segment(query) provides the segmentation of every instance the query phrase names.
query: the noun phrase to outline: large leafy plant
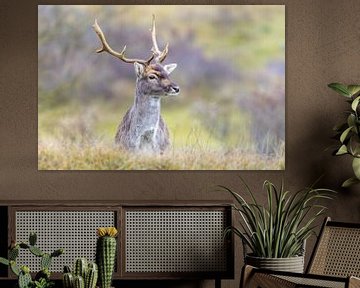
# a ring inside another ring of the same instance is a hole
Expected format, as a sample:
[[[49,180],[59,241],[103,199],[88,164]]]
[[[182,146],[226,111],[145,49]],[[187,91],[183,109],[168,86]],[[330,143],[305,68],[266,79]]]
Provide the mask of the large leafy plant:
[[[346,122],[340,124],[334,127],[334,129],[336,132],[336,137],[340,142],[333,154],[338,156],[341,155],[350,155],[353,157],[352,166],[354,172],[354,176],[346,180],[342,185],[343,187],[347,187],[354,184],[360,183],[360,109],[359,105],[360,99],[360,85],[346,85],[338,83],[332,83],[327,86],[346,98],[346,100],[350,105],[350,109],[346,113],[347,117]]]
[[[246,201],[241,195],[224,186],[219,186],[227,191],[235,198],[236,202],[233,207],[240,215],[239,227],[232,226],[226,229],[226,234],[232,232],[241,238],[244,244],[248,246],[252,252],[252,256],[271,258],[285,258],[297,256],[302,254],[304,243],[314,232],[316,225],[316,219],[325,213],[326,207],[318,204],[318,200],[325,199],[331,199],[334,191],[327,189],[321,189],[305,188],[295,193],[289,191],[285,191],[283,185],[278,189],[269,181],[264,181],[264,188],[267,194],[267,201],[266,206],[261,205],[255,198],[253,193],[243,180],[247,194],[251,197],[251,202]]]

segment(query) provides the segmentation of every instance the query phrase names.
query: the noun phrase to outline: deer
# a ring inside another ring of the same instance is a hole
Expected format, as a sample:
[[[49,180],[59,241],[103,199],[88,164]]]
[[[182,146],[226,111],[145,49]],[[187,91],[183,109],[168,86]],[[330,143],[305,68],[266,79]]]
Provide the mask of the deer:
[[[93,27],[102,44],[101,48],[96,50],[97,53],[106,52],[126,63],[134,64],[136,79],[135,95],[133,104],[127,111],[117,129],[115,140],[115,144],[128,151],[140,153],[162,154],[170,147],[170,138],[168,128],[161,115],[161,99],[167,96],[175,96],[179,94],[180,90],[179,86],[172,81],[168,76],[178,67],[176,63],[164,65],[162,63],[167,58],[169,44],[167,43],[162,51],[158,48],[155,24],[155,17],[153,14],[151,31],[152,47],[150,51],[151,55],[146,59],[133,59],[125,57],[126,44],[120,52],[113,50],[108,43],[96,19],[95,20]]]

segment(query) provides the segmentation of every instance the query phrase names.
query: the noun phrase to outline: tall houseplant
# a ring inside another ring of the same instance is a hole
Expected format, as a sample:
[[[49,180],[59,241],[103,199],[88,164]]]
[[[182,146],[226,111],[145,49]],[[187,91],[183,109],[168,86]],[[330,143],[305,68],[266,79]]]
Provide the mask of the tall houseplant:
[[[247,201],[239,194],[224,186],[219,186],[230,193],[234,198],[236,202],[233,206],[240,216],[239,227],[232,226],[226,229],[226,233],[232,232],[242,239],[244,246],[248,247],[251,253],[244,255],[246,264],[274,270],[283,270],[295,272],[303,272],[304,260],[304,243],[314,232],[316,219],[324,213],[326,207],[318,204],[318,200],[323,199],[331,199],[331,195],[334,191],[326,189],[305,188],[295,193],[289,191],[285,191],[282,184],[279,190],[269,181],[264,181],[264,186],[267,196],[267,202],[265,206],[260,204],[249,187],[244,181],[245,189],[252,201]]]
[[[360,183],[360,108],[359,104],[360,100],[360,85],[346,85],[339,83],[332,83],[327,86],[332,89],[342,96],[346,97],[346,101],[350,104],[350,109],[346,112],[347,118],[345,122],[338,125],[333,128],[336,133],[336,137],[340,142],[333,154],[337,156],[342,155],[351,155],[353,159],[352,161],[352,165],[354,176],[346,180],[342,185],[343,187],[347,187],[351,185]]]

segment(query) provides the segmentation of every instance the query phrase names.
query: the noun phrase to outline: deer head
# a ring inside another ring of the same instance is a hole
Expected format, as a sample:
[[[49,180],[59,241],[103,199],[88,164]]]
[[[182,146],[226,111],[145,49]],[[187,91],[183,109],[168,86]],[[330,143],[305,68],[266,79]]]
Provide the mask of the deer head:
[[[125,56],[126,44],[120,53],[112,49],[108,43],[103,32],[98,24],[96,19],[93,27],[99,38],[102,43],[102,47],[96,51],[97,53],[106,52],[121,60],[126,63],[132,63],[134,64],[137,81],[137,91],[141,95],[151,95],[152,97],[156,97],[172,95],[176,95],[180,92],[179,86],[172,82],[169,77],[170,73],[177,67],[176,63],[165,65],[160,64],[167,58],[168,50],[168,42],[162,52],[158,46],[156,36],[155,17],[153,14],[151,33],[152,43],[151,54],[147,60],[139,59],[130,59]],[[154,61],[154,63],[150,62]]]

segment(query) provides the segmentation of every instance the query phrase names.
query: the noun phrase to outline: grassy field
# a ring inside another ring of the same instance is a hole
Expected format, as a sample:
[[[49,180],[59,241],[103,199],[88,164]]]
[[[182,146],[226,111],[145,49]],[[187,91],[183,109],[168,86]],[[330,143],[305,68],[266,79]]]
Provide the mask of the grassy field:
[[[172,143],[172,148],[164,154],[155,156],[145,155],[137,155],[121,150],[113,144],[116,128],[124,112],[119,107],[97,103],[93,103],[85,107],[70,105],[51,110],[39,111],[39,120],[38,169],[43,170],[175,170],[279,170],[284,169],[284,146],[279,147],[277,155],[269,156],[258,154],[252,144],[249,130],[246,126],[247,120],[245,114],[236,120],[245,124],[238,126],[237,133],[232,133],[230,138],[222,139],[205,129],[200,121],[194,119],[189,111],[178,107],[174,109],[170,108],[164,110],[163,116],[169,127]]]
[[[106,146],[67,146],[52,148],[50,146],[44,147],[39,145],[39,170],[271,170],[284,169],[284,157],[280,154],[272,157],[246,153],[238,150],[221,151],[217,150],[201,151],[197,149],[175,149],[162,155],[150,156],[152,155],[138,155],[126,152],[121,150],[116,147]]]

